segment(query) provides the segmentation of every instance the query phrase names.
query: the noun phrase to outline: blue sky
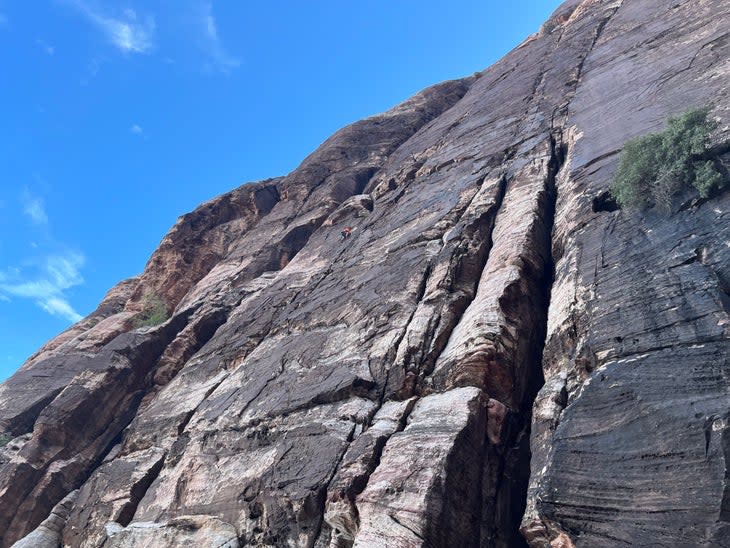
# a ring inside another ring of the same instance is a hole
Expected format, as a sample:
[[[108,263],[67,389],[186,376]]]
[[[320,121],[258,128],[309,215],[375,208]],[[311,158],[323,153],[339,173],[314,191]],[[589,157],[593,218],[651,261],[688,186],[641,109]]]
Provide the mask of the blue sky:
[[[41,344],[93,309],[108,289],[118,281],[138,273],[175,218],[208,199],[248,181],[286,174],[335,130],[350,122],[387,109],[432,83],[473,73],[491,64],[533,32],[561,2],[554,0],[503,2],[468,0],[448,4],[430,0],[281,0],[276,2],[188,0],[0,0],[0,210],[0,380],[10,375]]]

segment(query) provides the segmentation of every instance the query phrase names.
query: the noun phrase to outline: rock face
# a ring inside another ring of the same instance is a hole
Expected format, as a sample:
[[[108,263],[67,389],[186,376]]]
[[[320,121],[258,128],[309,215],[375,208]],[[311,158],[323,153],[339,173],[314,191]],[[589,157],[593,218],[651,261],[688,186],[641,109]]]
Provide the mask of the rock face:
[[[534,36],[480,75],[434,86],[387,112],[353,124],[335,134],[288,176],[242,186],[180,218],[138,277],[115,286],[94,313],[45,345],[0,390],[0,432],[12,440],[0,449],[0,546],[143,547],[192,546],[411,547],[730,546],[730,448],[730,193],[702,201],[691,195],[670,214],[612,208],[605,193],[626,140],[661,128],[666,118],[691,106],[711,105],[721,127],[714,137],[722,152],[730,136],[730,4],[725,0],[568,0]],[[136,327],[150,296],[162,302],[170,317],[158,326]],[[344,226],[353,227],[349,239],[339,238]]]

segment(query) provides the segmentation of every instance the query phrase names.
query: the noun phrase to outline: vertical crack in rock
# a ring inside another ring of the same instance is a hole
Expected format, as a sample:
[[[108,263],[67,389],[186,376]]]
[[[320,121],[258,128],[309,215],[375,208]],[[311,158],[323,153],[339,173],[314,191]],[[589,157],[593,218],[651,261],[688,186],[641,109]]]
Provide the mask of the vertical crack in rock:
[[[500,175],[497,180],[481,185],[491,191],[490,202],[485,203],[481,190],[477,192],[457,224],[463,223],[468,215],[472,221],[463,229],[460,247],[466,242],[465,248],[452,251],[446,242],[442,251],[448,253],[447,275],[438,285],[438,290],[430,296],[430,302],[440,298],[435,306],[429,302],[425,311],[420,309],[421,314],[429,314],[431,318],[436,318],[435,326],[427,324],[428,329],[418,337],[420,351],[401,360],[407,368],[414,362],[416,384],[414,392],[418,393],[429,389],[427,379],[431,374],[438,358],[443,351],[455,327],[459,323],[476,296],[479,282],[479,274],[485,269],[493,243],[493,233],[496,219],[506,194],[507,180],[505,175]],[[448,296],[439,295],[438,291],[445,291]]]
[[[224,382],[227,377],[226,375],[223,375],[220,380],[216,381],[205,393],[201,401],[191,410],[185,414],[181,422],[178,424],[177,429],[178,435],[182,435],[185,429],[192,419],[193,417],[200,407],[202,405],[206,402],[209,396]]]
[[[533,243],[540,252],[541,267],[526,272],[525,277],[533,279],[528,284],[534,297],[529,306],[534,316],[528,320],[523,333],[533,333],[528,345],[523,351],[521,370],[517,374],[523,375],[525,380],[522,388],[517,391],[518,397],[506,410],[499,397],[495,400],[490,400],[489,424],[492,435],[486,450],[483,481],[482,522],[482,546],[494,546],[513,547],[522,545],[524,541],[518,529],[525,510],[530,470],[530,449],[529,445],[533,402],[544,381],[542,370],[542,356],[547,326],[547,315],[554,272],[551,244],[557,194],[556,180],[564,164],[566,155],[561,133],[550,134],[549,156],[544,184],[544,196],[538,209],[542,227],[536,233]],[[494,392],[487,384],[487,393],[494,398]]]
[[[351,548],[360,525],[359,514],[356,504],[356,498],[365,489],[372,474],[379,466],[385,445],[392,435],[404,429],[408,418],[416,402],[416,397],[401,402],[392,400],[381,405],[375,413],[368,428],[352,441],[327,486],[327,499],[323,509],[324,521],[322,525],[330,539],[330,546],[341,548]]]
[[[385,445],[379,464],[371,474],[365,488],[356,498],[359,525],[354,540],[353,547],[388,546],[479,546],[478,512],[474,514],[479,498],[480,455],[483,450],[486,432],[486,401],[480,389],[467,387],[422,397],[416,403],[403,430],[392,434]]]
[[[529,342],[520,359],[533,367],[515,374],[524,378],[513,406],[514,410],[499,418],[498,436],[506,438],[495,440],[494,445],[502,443],[509,448],[498,453],[490,446],[491,458],[483,454],[482,458],[492,474],[496,471],[491,491],[483,496],[491,500],[472,506],[471,513],[486,514],[484,521],[500,522],[496,525],[482,525],[482,543],[486,545],[501,544],[505,546],[523,542],[517,530],[524,509],[529,468],[529,428],[531,403],[542,382],[541,351],[545,335],[552,267],[550,244],[555,202],[555,178],[564,160],[564,151],[551,134],[548,157],[544,164],[547,172],[540,183],[542,187],[540,202],[536,207],[538,221],[528,230],[533,236],[538,255],[535,266],[525,276],[532,279],[530,292],[534,297],[538,318],[527,320],[525,332],[537,338],[526,337]],[[479,267],[471,276],[472,289],[464,292],[466,297],[459,304],[462,308],[448,314],[453,323],[444,322],[442,333],[446,335],[434,345],[434,331],[441,326],[429,324],[429,319],[437,317],[439,322],[443,321],[449,303],[435,314],[433,305],[423,291],[420,296],[418,306],[409,320],[406,330],[398,342],[396,363],[408,364],[416,361],[417,369],[409,374],[418,382],[424,381],[419,371],[425,366],[426,374],[432,373],[447,341],[451,342],[455,325],[459,325],[476,296],[478,275],[486,270],[493,242],[494,222],[501,209],[508,178],[501,176],[495,208],[480,234],[480,247],[476,254]],[[528,105],[533,102],[545,80],[544,69],[536,80]],[[516,463],[509,471],[509,479],[502,481],[505,472],[504,461]],[[481,386],[479,381],[467,380],[456,384]],[[399,392],[401,397],[415,391],[415,387]],[[500,401],[494,401],[489,407],[504,406]],[[513,160],[516,149],[504,156]],[[430,279],[439,266],[431,266]],[[448,530],[444,535],[457,533]],[[427,286],[433,285],[427,278]],[[500,299],[500,307],[506,301]],[[441,389],[437,379],[436,388]],[[524,184],[517,181],[516,187]]]
[[[159,474],[163,467],[165,454],[149,469],[139,481],[133,484],[130,489],[130,500],[121,508],[115,521],[123,526],[127,526],[132,520],[139,504],[147,491]]]
[[[580,57],[577,65],[574,71],[575,75],[568,83],[568,89],[564,97],[562,104],[556,106],[553,111],[551,119],[551,126],[554,131],[561,127],[560,131],[563,132],[571,103],[576,94],[583,75],[585,64],[588,58],[595,48],[603,33],[606,27],[619,10],[624,0],[610,0],[603,16],[598,23],[593,31],[593,36],[591,42]]]
[[[546,181],[547,197],[544,211],[547,239],[544,243],[546,249],[542,277],[537,286],[541,292],[540,298],[543,304],[538,309],[540,313],[533,326],[538,334],[528,358],[528,382],[523,400],[517,412],[508,413],[503,430],[506,443],[501,446],[497,444],[489,447],[490,452],[488,462],[496,462],[497,477],[494,492],[494,506],[485,505],[484,509],[488,512],[493,508],[496,514],[495,529],[486,537],[497,546],[514,546],[526,543],[520,527],[526,509],[531,468],[530,440],[532,424],[532,406],[544,382],[542,363],[551,295],[555,272],[552,244],[558,188],[557,179],[567,160],[567,146],[563,141],[562,131],[554,129],[550,136],[550,156]]]
[[[340,455],[333,467],[329,477],[317,493],[318,507],[316,530],[311,537],[310,545],[314,546],[322,536],[323,528],[330,525],[325,523],[327,506],[329,498],[329,493],[335,479],[346,460],[354,439],[355,431],[354,427],[347,439],[347,444],[343,447]],[[331,540],[332,531],[326,531]],[[336,529],[336,533],[340,532]]]
[[[574,131],[568,125],[569,111],[583,77],[586,63],[598,43],[611,19],[616,16],[624,0],[618,0],[609,4],[595,27],[591,42],[580,57],[574,72],[575,76],[570,82],[561,104],[554,107],[551,118],[551,152],[552,176],[548,178],[552,195],[550,240],[548,246],[550,253],[550,276],[545,311],[545,321],[538,359],[541,382],[536,388],[530,399],[528,434],[533,448],[539,439],[549,436],[549,430],[555,428],[555,424],[545,425],[544,415],[533,421],[533,413],[545,415],[545,397],[542,392],[551,393],[549,405],[557,420],[560,410],[568,404],[564,378],[555,375],[545,379],[544,354],[546,350],[548,313],[551,305],[552,286],[555,281],[556,262],[562,257],[565,243],[561,241],[562,235],[556,235],[554,229],[557,199],[560,185],[570,176],[569,169],[563,170],[563,178],[558,178],[564,165],[570,166],[571,145],[574,141],[565,137]],[[541,547],[553,541],[559,545],[573,546],[571,539],[556,525],[538,517],[535,506],[537,489],[547,458],[543,453],[537,461],[528,446],[528,480],[523,486],[523,492],[520,497],[523,502],[522,522],[517,524],[522,535],[530,546]],[[616,150],[601,155],[601,159],[615,157]],[[594,200],[593,209],[597,209]],[[537,426],[537,432],[532,431]]]
[[[427,263],[420,280],[415,297],[415,306],[401,333],[394,342],[384,381],[368,428],[348,444],[334,468],[323,492],[321,511],[321,520],[314,541],[325,541],[325,533],[330,546],[338,548],[351,548],[359,527],[359,514],[355,502],[356,498],[365,488],[372,473],[379,466],[383,448],[394,433],[402,431],[417,398],[411,398],[404,401],[386,401],[391,372],[394,368],[400,347],[423,299],[433,270],[432,263]]]
[[[503,198],[506,184],[504,177],[482,183],[454,219],[452,229],[467,233],[467,246],[452,237],[447,238],[441,231],[442,249],[435,259],[428,262],[421,276],[414,299],[416,304],[401,333],[392,345],[392,352],[375,416],[370,427],[351,444],[330,483],[325,516],[326,533],[334,545],[351,546],[358,527],[358,514],[355,499],[368,483],[369,477],[379,464],[382,450],[391,435],[402,430],[415,399],[406,400],[405,413],[396,421],[390,418],[389,423],[396,426],[383,431],[383,414],[396,403],[388,402],[383,410],[392,371],[408,371],[413,363],[416,367],[411,369],[412,381],[404,385],[398,380],[398,397],[407,397],[415,392],[419,369],[423,366],[423,351],[416,361],[410,352],[419,352],[419,348],[431,347],[434,333],[432,324],[425,328],[419,321],[419,316],[434,317],[433,303],[442,307],[440,316],[446,321],[446,316],[459,315],[465,307],[462,303],[461,310],[449,310],[455,301],[444,297],[449,293],[460,292],[458,299],[463,302],[464,294],[470,299],[476,290],[475,273],[482,270],[491,241],[490,236],[496,214]],[[424,355],[437,355],[445,342],[445,338]],[[408,338],[409,342],[407,349],[404,343]]]
[[[397,372],[398,378],[388,377],[388,389],[402,399],[431,390],[426,381],[453,330],[476,295],[479,275],[487,261],[492,243],[492,233],[496,216],[501,206],[507,184],[504,176],[493,177],[485,176],[480,186],[449,229],[440,235],[441,249],[429,263],[419,288],[417,303],[401,336],[394,346],[395,351],[390,370]]]
[[[721,502],[719,520],[724,523],[724,527],[721,528],[719,537],[730,532],[730,527],[725,524],[730,524],[730,466],[726,465],[724,473],[724,481],[722,498]],[[726,463],[730,462],[730,434],[726,427],[721,434],[721,444],[724,460]],[[730,418],[726,416],[725,421],[729,420]]]
[[[193,317],[174,339],[166,348],[154,369],[153,380],[154,387],[145,396],[145,403],[153,399],[160,387],[169,383],[179,372],[193,355],[206,345],[213,337],[218,329],[227,322],[231,311],[229,307],[214,307],[204,307],[194,313]]]
[[[555,178],[563,159],[562,149],[552,138],[545,149],[546,156],[536,162],[537,177],[532,184],[542,189],[536,192],[517,177],[514,192],[537,197],[534,202],[528,202],[535,219],[528,218],[530,244],[525,248],[534,264],[517,278],[529,280],[527,294],[535,310],[532,315],[527,314],[523,329],[532,336],[526,336],[527,346],[519,352],[521,369],[513,374],[523,377],[523,387],[512,412],[496,399],[483,403],[484,432],[490,431],[491,442],[473,440],[475,432],[469,430],[457,435],[451,457],[462,463],[458,468],[464,469],[463,457],[456,448],[463,445],[476,448],[479,465],[474,469],[473,462],[467,467],[474,472],[475,485],[483,484],[482,493],[472,493],[454,501],[451,494],[462,489],[454,469],[445,463],[444,481],[457,482],[443,487],[446,499],[441,501],[444,510],[426,510],[426,514],[441,521],[441,527],[422,530],[417,527],[405,526],[419,541],[441,545],[448,539],[464,538],[464,542],[487,546],[518,546],[522,541],[517,529],[523,511],[529,466],[529,426],[531,401],[540,386],[541,373],[540,358],[544,337],[552,267],[549,249],[555,199]],[[476,216],[477,251],[468,256],[472,263],[468,280],[472,287],[464,291],[469,299],[456,316],[455,326],[465,321],[464,314],[476,300],[483,297],[477,288],[492,278],[488,262],[502,264],[503,258],[498,255],[496,259],[490,253],[495,230],[499,230],[498,254],[504,252],[504,244],[510,240],[509,226],[513,223],[514,212],[505,217],[501,208],[507,184],[503,175],[496,182],[496,193],[486,209],[482,200]],[[421,283],[417,306],[396,349],[396,363],[408,364],[413,355],[403,351],[405,338],[417,334],[410,346],[415,349],[432,335],[417,318],[429,300],[429,288],[439,267],[435,260]],[[362,532],[351,524],[355,520],[351,517],[349,528],[343,536],[342,525],[338,530],[340,546],[349,546],[353,536],[366,544],[375,542],[368,524]],[[386,466],[375,467],[364,478],[364,485],[370,486],[374,481],[372,473],[393,474],[399,465],[389,461]],[[449,254],[448,271],[460,271],[463,254],[455,262],[459,267],[455,268],[453,251]],[[456,515],[477,516],[471,526],[460,522]],[[439,379],[427,389],[453,391],[453,386],[441,386]],[[351,507],[349,516],[359,516],[359,503]],[[486,386],[470,379],[465,385],[473,384],[489,392]],[[434,316],[433,307],[422,315],[427,318]],[[509,312],[519,319],[522,308]],[[453,344],[453,329],[448,329],[449,343]],[[504,218],[498,228],[494,222],[501,214]],[[400,396],[412,394],[414,390],[405,390]],[[390,447],[392,436],[386,439],[386,447]],[[506,301],[501,298],[497,301],[502,308]],[[427,508],[438,499],[428,499]],[[481,272],[482,283],[476,283]],[[379,533],[381,542],[385,542],[383,534]],[[388,529],[387,523],[377,527]],[[372,495],[363,494],[367,501]]]
[[[106,539],[106,525],[119,528],[130,523],[139,504],[164,467],[167,452],[158,448],[154,448],[122,455],[122,447],[117,447],[94,472],[79,490],[77,501],[68,517],[68,521],[63,531],[62,545],[67,546],[101,546]],[[103,526],[100,530],[89,526],[96,520],[103,517]]]

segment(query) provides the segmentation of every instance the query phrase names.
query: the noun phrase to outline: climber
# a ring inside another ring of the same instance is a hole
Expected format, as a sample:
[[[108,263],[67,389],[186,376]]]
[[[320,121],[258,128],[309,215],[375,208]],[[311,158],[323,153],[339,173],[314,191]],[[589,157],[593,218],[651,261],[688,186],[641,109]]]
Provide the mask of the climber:
[[[343,241],[351,236],[352,231],[352,227],[348,226],[347,226],[341,231],[340,236],[340,240]]]

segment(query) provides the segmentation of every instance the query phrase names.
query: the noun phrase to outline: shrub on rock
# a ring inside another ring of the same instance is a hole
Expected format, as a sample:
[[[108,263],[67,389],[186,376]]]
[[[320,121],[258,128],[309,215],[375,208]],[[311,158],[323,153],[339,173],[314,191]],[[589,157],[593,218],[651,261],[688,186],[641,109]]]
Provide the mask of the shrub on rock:
[[[619,165],[610,188],[610,192],[619,205],[643,208],[654,205],[666,211],[670,211],[675,196],[690,185],[698,190],[701,197],[706,198],[724,183],[723,178],[716,168],[709,149],[710,135],[716,127],[716,123],[708,118],[710,111],[709,107],[690,109],[678,116],[669,119],[666,130],[636,138],[626,143],[622,153]]]
[[[159,295],[152,293],[147,293],[143,299],[143,310],[137,318],[135,322],[135,327],[147,327],[159,325],[167,320],[169,316],[166,303]]]

